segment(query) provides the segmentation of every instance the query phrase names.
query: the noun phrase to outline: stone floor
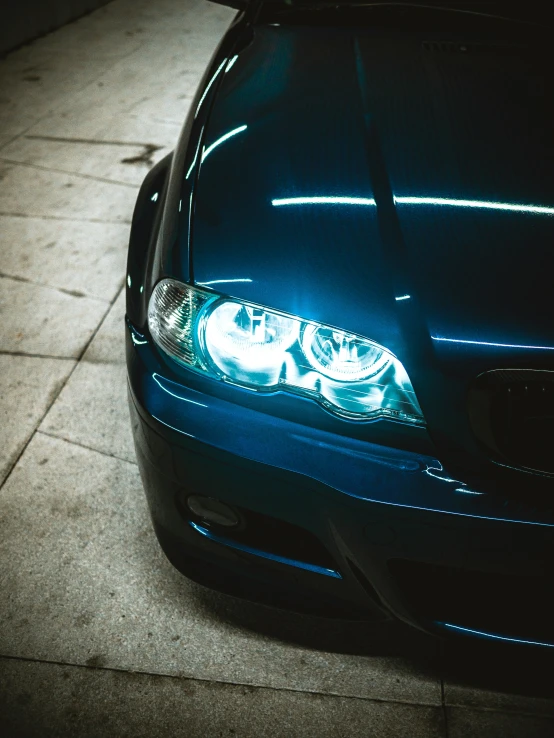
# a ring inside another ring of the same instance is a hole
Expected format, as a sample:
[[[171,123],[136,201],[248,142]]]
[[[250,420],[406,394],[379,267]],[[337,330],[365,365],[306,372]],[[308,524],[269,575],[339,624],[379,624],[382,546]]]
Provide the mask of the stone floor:
[[[392,738],[554,736],[554,701],[551,654],[475,644],[444,647],[425,637],[391,627],[332,622],[286,614],[215,595],[185,580],[169,565],[159,549],[150,524],[134,456],[126,404],[123,344],[123,283],[130,218],[138,186],[151,165],[172,149],[201,73],[234,12],[200,0],[116,0],[105,7],[13,53],[0,62],[0,582],[0,726],[5,736],[364,736]]]

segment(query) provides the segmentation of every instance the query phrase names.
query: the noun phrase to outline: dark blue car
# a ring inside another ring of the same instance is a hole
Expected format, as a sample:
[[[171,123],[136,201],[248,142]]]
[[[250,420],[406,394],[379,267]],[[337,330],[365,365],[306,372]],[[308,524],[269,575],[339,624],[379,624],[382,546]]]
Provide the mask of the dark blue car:
[[[200,85],[174,153],[155,166],[142,184],[133,219],[127,274],[127,355],[130,405],[137,456],[157,536],[170,561],[188,577],[217,590],[282,607],[339,617],[393,617],[431,633],[468,635],[554,646],[552,579],[554,559],[554,123],[551,30],[538,4],[509,2],[326,2],[295,0],[225,0],[240,11],[221,42]]]

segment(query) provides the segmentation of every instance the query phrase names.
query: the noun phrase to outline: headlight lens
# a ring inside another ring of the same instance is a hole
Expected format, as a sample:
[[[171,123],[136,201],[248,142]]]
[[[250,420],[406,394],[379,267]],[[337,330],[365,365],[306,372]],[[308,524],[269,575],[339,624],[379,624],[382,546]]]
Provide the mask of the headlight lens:
[[[149,303],[148,322],[151,335],[158,346],[171,357],[185,366],[229,382],[260,391],[285,390],[311,397],[333,413],[353,419],[365,420],[385,417],[422,426],[424,420],[408,376],[399,360],[383,347],[367,339],[325,326],[189,286],[167,278],[155,287]]]
[[[266,311],[260,308],[235,302],[223,302],[216,306],[210,313],[206,320],[203,336],[206,351],[218,369],[225,375],[244,382],[270,386],[278,383],[280,370],[285,353],[298,338],[299,324],[297,320]]]
[[[303,331],[302,348],[306,357],[313,368],[329,378],[344,382],[366,379],[376,374],[383,369],[389,360],[385,351],[376,345],[357,336],[321,326],[307,325]]]

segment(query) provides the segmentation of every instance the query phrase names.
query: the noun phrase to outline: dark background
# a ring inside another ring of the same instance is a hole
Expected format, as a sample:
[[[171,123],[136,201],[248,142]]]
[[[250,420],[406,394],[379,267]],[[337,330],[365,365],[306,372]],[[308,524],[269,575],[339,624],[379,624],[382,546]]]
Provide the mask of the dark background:
[[[111,0],[11,0],[2,11],[0,17],[0,54],[3,54],[39,36],[54,30],[67,23],[107,3]]]

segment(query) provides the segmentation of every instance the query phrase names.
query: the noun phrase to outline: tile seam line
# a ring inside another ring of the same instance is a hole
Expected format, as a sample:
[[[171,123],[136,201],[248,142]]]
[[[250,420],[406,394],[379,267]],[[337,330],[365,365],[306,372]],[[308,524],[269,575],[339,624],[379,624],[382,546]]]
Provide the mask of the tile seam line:
[[[443,716],[444,724],[444,732],[445,738],[449,738],[448,719],[448,712],[446,703],[445,698],[445,688],[444,677],[441,673],[441,711]]]
[[[41,287],[48,289],[79,299],[83,298],[88,299],[104,304],[109,304],[109,301],[101,298],[84,293],[76,294],[79,291],[73,291],[58,287],[43,283],[23,277],[11,275],[0,270],[0,278]]]
[[[70,440],[62,436],[55,435],[54,433],[43,430],[39,427],[35,430],[35,435],[41,435],[76,446],[83,449],[99,454],[103,456],[123,462],[134,467],[138,467],[137,463],[116,455],[92,447],[74,440]]]
[[[2,144],[0,146],[0,151],[11,144],[18,139],[21,135],[22,134],[14,134],[12,138],[10,138]]]
[[[440,650],[440,674],[441,696],[441,711],[443,716],[444,726],[444,732],[445,738],[449,738],[448,713],[446,706],[445,672],[445,645],[444,641],[441,641]]]
[[[188,681],[217,684],[227,686],[246,687],[251,689],[312,695],[365,702],[372,702],[389,705],[408,705],[418,707],[438,709],[440,705],[436,703],[422,702],[416,702],[408,700],[391,700],[375,697],[362,697],[355,695],[344,695],[331,692],[323,692],[315,690],[293,689],[289,687],[278,687],[266,685],[256,685],[245,682],[238,682],[190,676],[182,676],[138,669],[126,669],[122,667],[108,666],[96,666],[46,659],[0,654],[0,659],[60,666],[95,671],[105,671],[144,676],[160,677],[180,681]]]
[[[134,184],[110,179],[92,175],[55,168],[9,159],[0,155],[0,161],[8,164],[30,168],[48,172],[57,173],[89,180],[135,189],[139,188],[141,184]]]
[[[0,217],[27,218],[32,219],[57,220],[67,222],[92,223],[120,225],[131,225],[132,221],[130,220],[117,220],[98,218],[74,218],[65,216],[53,215],[37,214],[21,213],[9,211],[0,211]]]
[[[148,147],[155,146],[157,150],[163,148],[151,143],[146,142],[109,140],[65,137],[60,137],[37,134],[25,134],[23,137],[30,140],[37,140],[55,143],[71,143],[93,145],[118,146],[127,147]]]
[[[174,126],[180,128],[182,127],[182,122],[177,119],[161,118],[145,115],[144,116],[136,113],[129,112],[127,117],[139,120],[143,120],[161,124]],[[182,98],[192,103],[194,96],[186,96]]]
[[[552,704],[552,712],[539,712],[531,710],[530,708],[526,710],[514,710],[501,707],[487,707],[487,705],[473,705],[469,703],[455,702],[448,702],[444,705],[447,709],[462,710],[481,710],[484,712],[491,712],[516,713],[519,715],[533,715],[539,717],[549,717],[554,718],[554,702],[547,697],[531,697],[531,699],[548,699]],[[525,695],[517,695],[520,697],[525,697]]]
[[[554,722],[554,712],[545,712],[545,713],[534,711],[524,710],[502,709],[498,707],[493,707],[470,705],[455,704],[453,705],[448,704],[444,706],[448,709],[465,710],[487,713],[497,713],[505,715],[516,715],[525,716],[542,719],[552,719]]]
[[[19,461],[25,452],[51,408],[58,398],[79,365],[86,351],[97,334],[114,304],[121,293],[124,289],[124,283],[116,294],[113,300],[106,307],[104,314],[89,339],[84,346],[80,354],[75,359],[75,363],[68,374],[64,382],[62,382],[58,391],[44,412],[38,420],[34,430],[31,434],[12,464],[0,485],[1,491],[11,476]]]
[[[40,359],[53,360],[68,361],[77,362],[77,358],[74,356],[57,356],[46,354],[34,353],[30,353],[22,351],[11,351],[3,349],[0,349],[0,356],[14,356],[28,358],[35,358]]]

